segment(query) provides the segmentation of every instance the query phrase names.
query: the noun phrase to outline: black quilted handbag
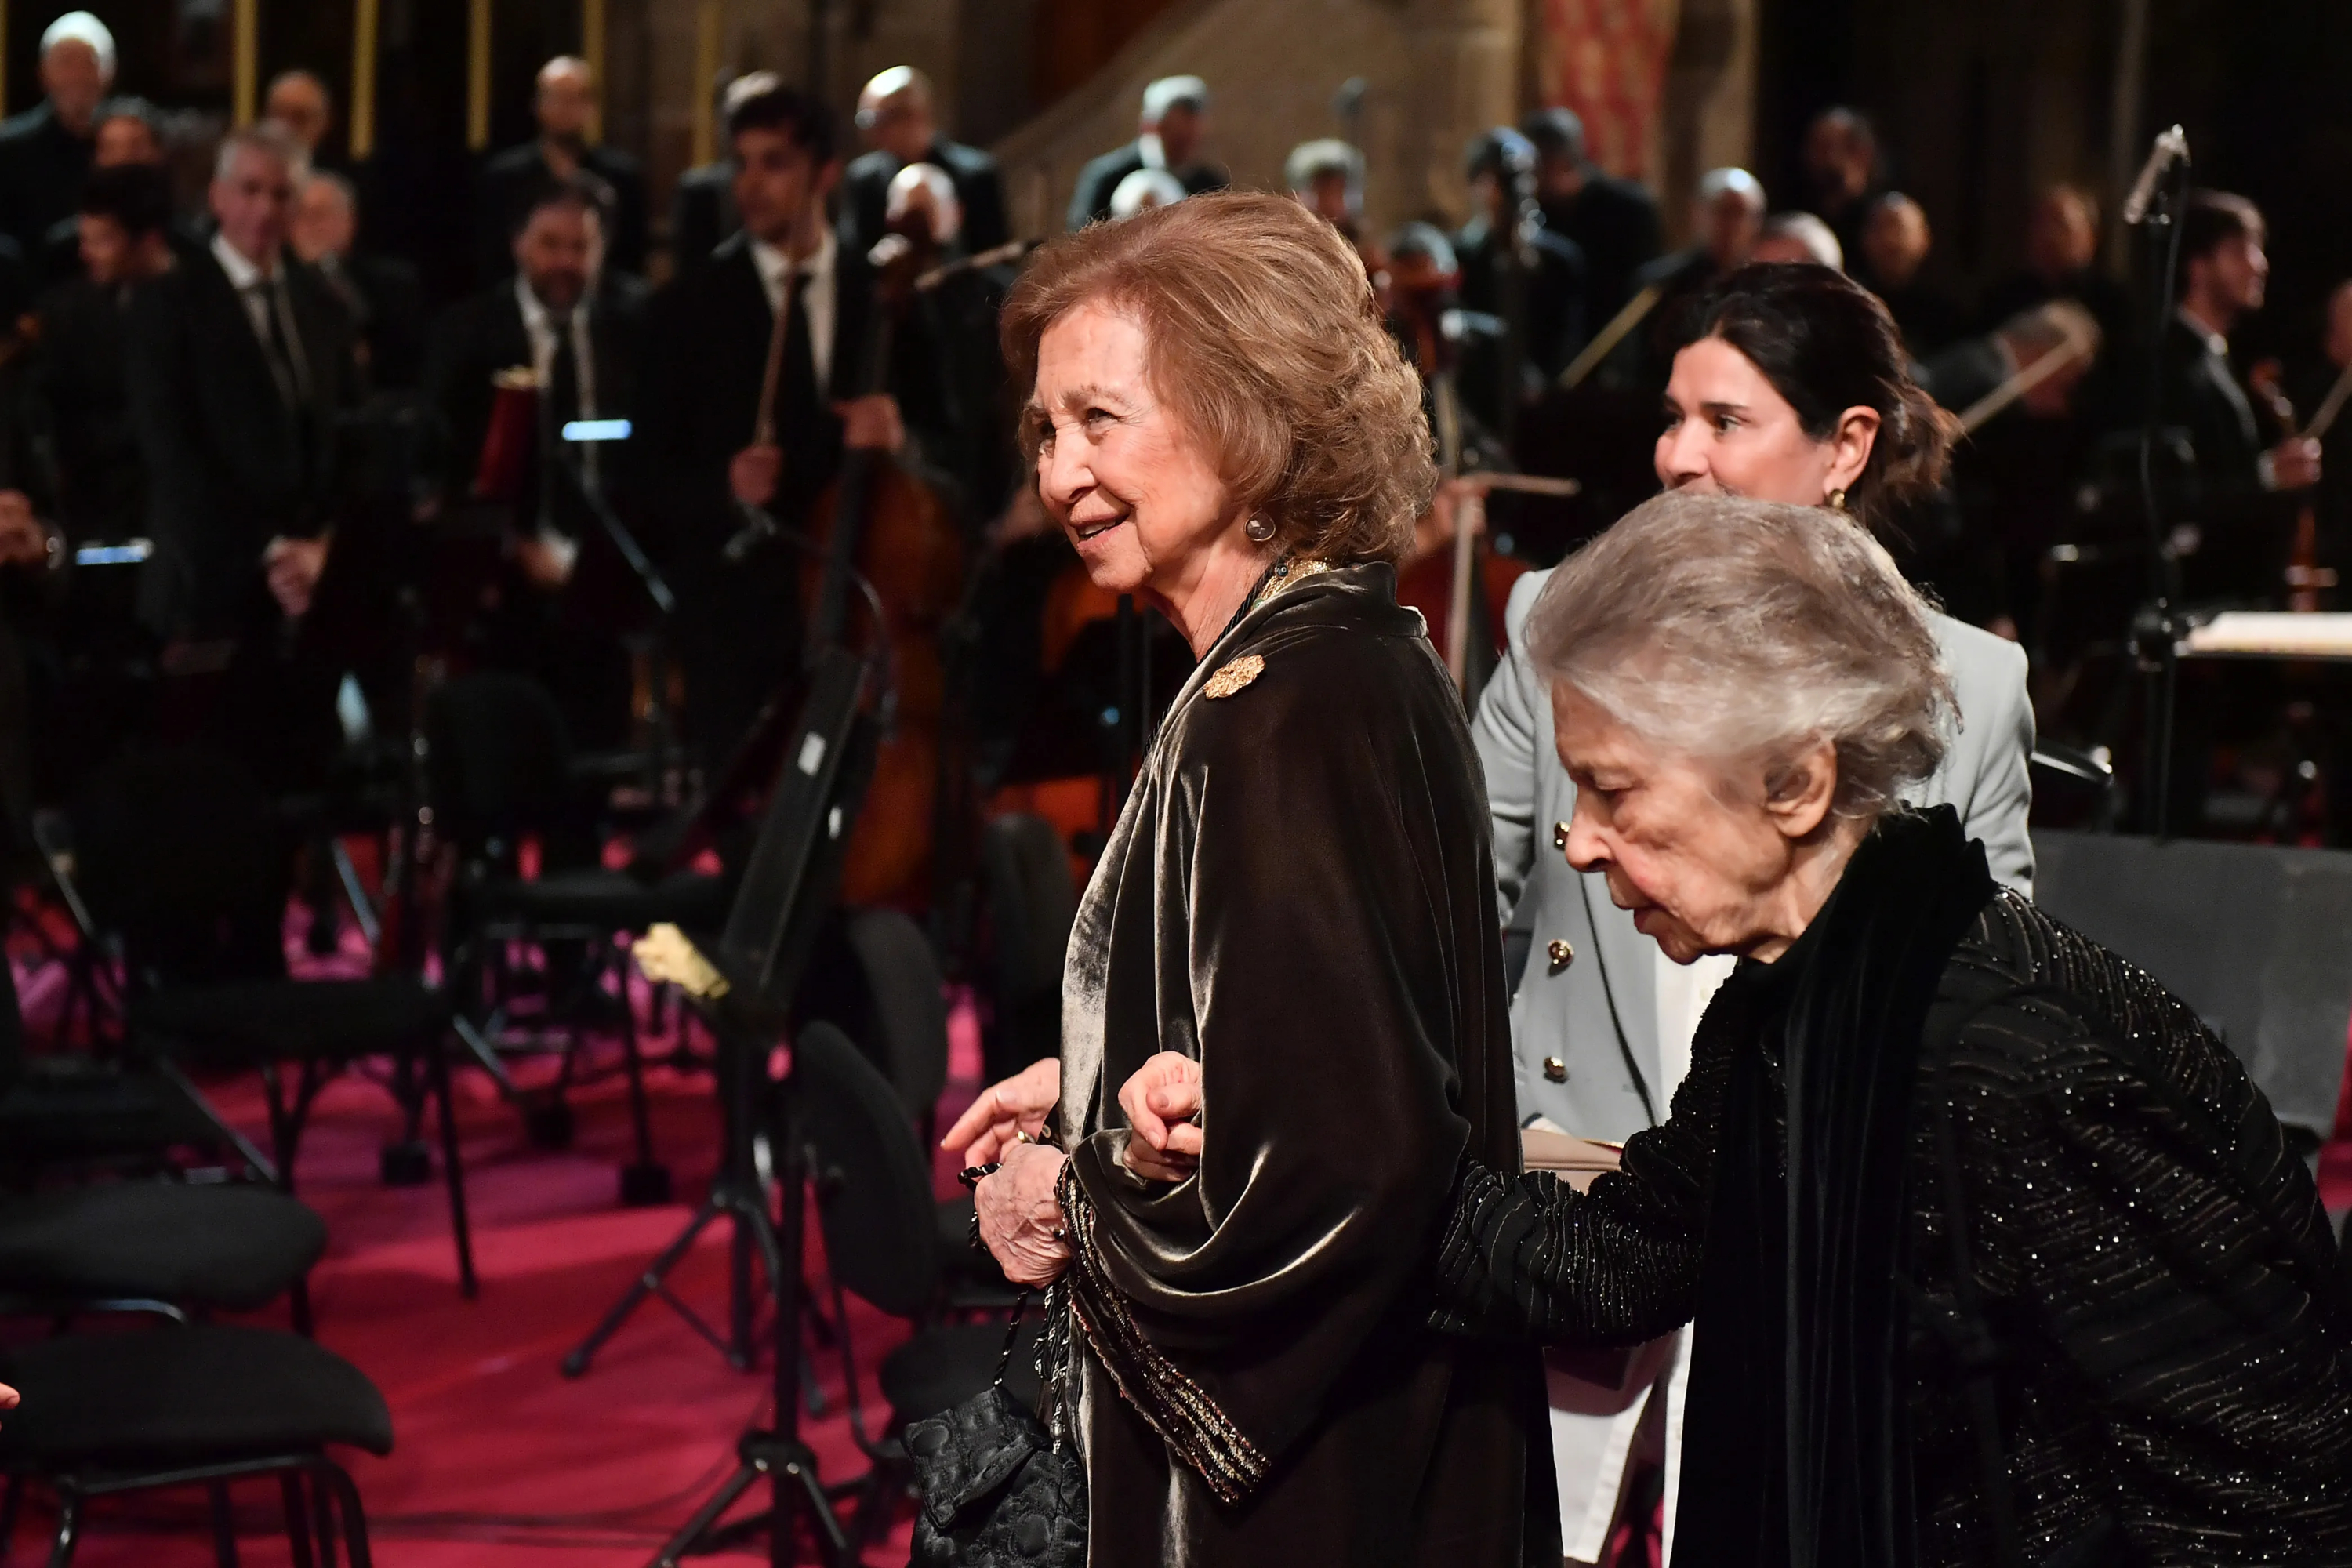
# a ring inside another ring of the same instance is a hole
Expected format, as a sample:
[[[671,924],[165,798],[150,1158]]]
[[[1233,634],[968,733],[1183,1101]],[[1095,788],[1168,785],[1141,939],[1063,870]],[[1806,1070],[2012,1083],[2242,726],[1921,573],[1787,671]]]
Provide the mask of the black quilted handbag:
[[[1083,1464],[1075,1453],[1056,1447],[1044,1425],[1003,1386],[1013,1348],[1021,1309],[1017,1303],[992,1384],[985,1390],[946,1413],[908,1425],[903,1440],[914,1467],[921,1506],[915,1521],[910,1568],[1080,1568],[1087,1556],[1087,1494]]]

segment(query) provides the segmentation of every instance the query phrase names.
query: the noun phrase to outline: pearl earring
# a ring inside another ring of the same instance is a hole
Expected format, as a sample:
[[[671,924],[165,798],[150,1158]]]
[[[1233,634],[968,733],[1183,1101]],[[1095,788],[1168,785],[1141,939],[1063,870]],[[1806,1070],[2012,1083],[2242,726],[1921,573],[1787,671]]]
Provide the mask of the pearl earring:
[[[1270,521],[1261,516],[1252,516],[1245,524],[1244,531],[1248,539],[1255,542],[1263,543],[1270,540],[1275,532],[1275,526]]]

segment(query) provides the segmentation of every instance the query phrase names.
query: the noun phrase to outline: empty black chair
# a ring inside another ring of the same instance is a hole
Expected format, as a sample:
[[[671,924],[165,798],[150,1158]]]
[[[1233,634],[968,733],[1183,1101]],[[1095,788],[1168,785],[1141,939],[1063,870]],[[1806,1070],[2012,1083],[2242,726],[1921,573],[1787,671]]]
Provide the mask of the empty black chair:
[[[547,1022],[568,1025],[554,1102],[530,1109],[534,1137],[542,1142],[568,1142],[571,1122],[561,1098],[578,1068],[583,1020],[617,1025],[629,1080],[637,1163],[623,1176],[625,1197],[666,1202],[667,1184],[656,1173],[635,1016],[627,1003],[627,950],[614,940],[664,922],[701,929],[724,920],[730,890],[723,879],[689,871],[643,875],[602,865],[598,842],[599,791],[582,782],[557,703],[540,682],[516,673],[483,672],[451,680],[435,692],[428,710],[428,745],[437,818],[467,863],[458,895],[451,967],[468,998],[484,1004],[490,1039],[501,1045],[530,1044],[509,1036],[508,1006],[514,987],[503,959],[507,942],[537,943],[549,962]],[[519,847],[530,835],[540,839],[542,864],[536,877],[520,876]],[[605,976],[616,979],[617,1007],[603,1000]]]
[[[852,1292],[884,1312],[923,1324],[936,1313],[944,1287],[929,1164],[893,1088],[835,1026],[819,1022],[802,1030],[794,1041],[788,1100],[813,1158],[810,1164],[829,1271],[835,1292]],[[853,1434],[875,1465],[860,1527],[883,1523],[873,1513],[907,1482],[906,1458],[898,1436],[907,1424],[951,1407],[989,1386],[1005,1341],[1003,1323],[985,1322],[925,1326],[881,1362],[877,1381],[891,1410],[883,1437],[867,1436],[845,1313],[837,1311]],[[1034,1409],[1038,1400],[1034,1325],[1024,1325],[1006,1387]]]
[[[100,1059],[79,1054],[31,1058],[25,1053],[21,1016],[11,968],[0,962],[0,1181],[23,1187],[50,1164],[102,1163],[158,1165],[174,1150],[205,1149],[223,1158],[233,1155],[257,1175],[268,1170],[268,1158],[215,1114],[209,1106],[165,1065]]]
[[[991,820],[982,833],[982,857],[993,959],[990,998],[992,1016],[984,1037],[987,1081],[995,1082],[1059,1050],[1062,971],[1077,905],[1067,847],[1050,821],[1017,813]]]
[[[852,912],[843,923],[841,937],[855,972],[854,984],[810,987],[821,998],[817,1014],[843,1029],[891,1083],[925,1151],[936,1141],[936,1107],[946,1084],[949,1047],[944,978],[928,938],[913,920],[897,909],[871,909]],[[952,1309],[1004,1307],[1013,1294],[992,1259],[966,1245],[973,1207],[969,1194],[937,1202],[936,1219],[945,1305]]]
[[[352,1568],[367,1568],[371,1561],[364,1517],[356,1486],[328,1448],[345,1445],[383,1456],[393,1446],[392,1423],[382,1394],[359,1369],[315,1343],[290,1333],[201,1323],[137,1331],[68,1335],[29,1344],[0,1357],[0,1379],[18,1388],[23,1403],[0,1424],[0,1474],[9,1479],[8,1504],[0,1513],[0,1554],[12,1530],[21,1487],[29,1482],[44,1483],[57,1492],[60,1512],[48,1562],[56,1568],[69,1563],[79,1536],[87,1499],[189,1484],[222,1487],[239,1479],[275,1475],[280,1479],[296,1563],[310,1563],[310,1518],[299,1483],[308,1475],[320,1489],[320,1528],[327,1526],[327,1499],[340,1505],[341,1532]],[[218,1509],[215,1528],[226,1539],[226,1510]]]
[[[48,1313],[67,1313],[92,1304],[246,1311],[260,1308],[293,1289],[324,1252],[328,1233],[320,1217],[301,1202],[265,1186],[124,1181],[0,1201],[0,1302]]]
[[[462,1289],[470,1297],[476,1289],[444,1041],[452,1016],[445,997],[414,977],[397,974],[362,980],[297,980],[287,973],[283,936],[291,850],[288,835],[271,803],[236,763],[215,753],[186,749],[130,756],[102,771],[73,814],[73,882],[102,940],[120,951],[126,979],[125,1023],[134,1054],[164,1054],[202,1067],[258,1070],[268,1090],[275,1177],[290,1193],[299,1138],[312,1101],[329,1074],[363,1058],[391,1057],[405,1122],[404,1148],[414,1145],[428,1089],[439,1103],[444,1163]],[[278,1072],[288,1063],[299,1069],[290,1092]]]
[[[849,915],[844,934],[864,979],[870,1007],[864,1032],[851,1031],[877,1061],[898,1093],[908,1115],[920,1126],[932,1119],[946,1082],[949,1049],[944,978],[927,936],[910,917],[896,909],[868,909]]]

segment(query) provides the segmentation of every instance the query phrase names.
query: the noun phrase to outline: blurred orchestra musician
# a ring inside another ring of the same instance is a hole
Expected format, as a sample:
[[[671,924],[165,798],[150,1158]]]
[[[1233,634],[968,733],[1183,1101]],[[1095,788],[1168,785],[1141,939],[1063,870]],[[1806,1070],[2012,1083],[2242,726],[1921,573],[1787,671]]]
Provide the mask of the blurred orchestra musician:
[[[2105,350],[2076,403],[2077,414],[2090,423],[2108,419],[2119,424],[2137,421],[2145,410],[2126,401],[2128,384],[2143,373],[2146,335],[2129,290],[2098,265],[2099,209],[2096,200],[2080,187],[2056,183],[2039,194],[2029,216],[2023,268],[1989,287],[1979,303],[1979,324],[1987,331],[2053,299],[2073,300],[2089,310],[2096,321]]]
[[[950,479],[969,534],[976,536],[982,524],[1002,509],[1017,479],[1014,408],[999,343],[998,317],[1016,273],[1015,264],[965,265],[975,255],[951,173],[935,164],[920,162],[905,165],[890,181],[885,202],[884,229],[934,255],[943,272],[935,286],[917,292],[919,340],[934,347],[931,362],[938,386],[937,397],[908,401],[931,413],[926,466]]]
[[[1990,332],[1961,338],[1920,365],[1916,377],[1943,407],[1958,416],[2055,355],[2065,355],[2063,367],[2046,373],[1955,447],[1952,479],[1968,548],[1984,553],[1979,578],[1990,594],[1978,624],[2024,643],[2036,661],[2063,662],[2067,651],[2053,637],[2072,637],[2076,627],[2053,626],[2044,616],[2050,550],[2081,524],[2075,499],[2098,429],[2081,414],[2084,389],[2106,352],[2102,331],[2092,312],[2076,300],[2056,297],[2018,312]]]
[[[1634,272],[1658,257],[1664,247],[1657,201],[1642,184],[1609,175],[1589,158],[1583,121],[1571,110],[1556,107],[1536,110],[1525,118],[1520,128],[1538,151],[1537,196],[1551,231],[1572,242],[1583,252],[1588,269],[1585,319],[1594,327],[1606,321],[1630,295]]]
[[[317,269],[350,314],[368,387],[377,391],[404,391],[415,387],[421,372],[426,331],[423,289],[416,268],[404,260],[356,248],[360,217],[358,195],[351,182],[340,174],[312,170],[299,184],[289,239],[296,257]]]
[[[425,381],[425,397],[436,424],[444,493],[450,507],[474,501],[503,510],[509,566],[496,611],[483,628],[486,663],[534,675],[554,694],[574,743],[592,748],[615,748],[626,740],[629,668],[620,633],[646,617],[647,602],[589,503],[588,486],[609,497],[623,489],[616,468],[626,444],[561,443],[561,431],[572,421],[629,419],[635,415],[646,292],[639,279],[600,268],[603,213],[597,192],[576,180],[543,188],[512,240],[515,276],[452,306],[436,325]],[[511,407],[523,408],[512,393],[530,385],[528,416],[498,432],[503,379]],[[484,456],[493,439],[514,442],[516,454],[505,464]]]
[[[1285,184],[1294,198],[1339,230],[1366,259],[1368,271],[1377,270],[1372,262],[1373,252],[1361,228],[1364,174],[1364,162],[1360,151],[1342,139],[1325,138],[1301,142],[1290,152],[1285,162]]]
[[[943,171],[952,184],[961,213],[961,240],[966,254],[981,254],[1003,245],[1010,238],[1002,177],[994,158],[983,151],[955,142],[939,132],[934,114],[932,84],[923,71],[896,65],[875,75],[861,90],[855,120],[869,150],[848,163],[845,174],[843,226],[853,248],[869,248],[884,233],[886,205],[893,178],[909,165],[925,163]]]
[[[511,237],[539,193],[552,183],[583,177],[604,187],[609,231],[605,264],[635,275],[644,273],[647,245],[646,192],[643,168],[635,157],[587,139],[595,106],[593,76],[586,60],[562,55],[548,61],[539,72],[533,107],[540,132],[533,140],[493,155],[483,166],[479,179],[478,237],[481,282],[508,277],[512,265]]]
[[[39,53],[39,76],[45,96],[39,105],[0,122],[0,232],[28,258],[55,223],[74,216],[83,182],[93,162],[96,115],[115,74],[116,47],[111,32],[90,12],[76,10],[57,17],[42,33]]]
[[[83,192],[78,221],[78,272],[45,294],[37,309],[39,346],[37,395],[54,447],[58,478],[58,519],[73,543],[119,541],[142,533],[147,524],[147,499],[142,454],[132,426],[127,379],[127,316],[135,289],[174,266],[170,183],[163,168],[149,163],[127,163],[94,170]]]
[[[1507,447],[1519,406],[1540,394],[1585,342],[1586,260],[1577,246],[1547,228],[1536,197],[1537,154],[1533,143],[1507,125],[1474,137],[1465,155],[1472,216],[1453,240],[1460,272],[1460,305],[1492,320],[1492,329],[1472,334],[1463,347],[1460,378],[1464,405]]]
[[[164,149],[156,109],[138,98],[109,99],[96,113],[91,172],[134,164],[164,170]],[[82,275],[84,265],[82,249],[85,208],[51,225],[37,254],[28,258],[38,288],[45,289]],[[194,248],[201,242],[176,221],[170,221],[164,235],[173,245]],[[171,193],[167,179],[164,188],[168,204]],[[167,206],[167,220],[175,218]]]
[[[2193,456],[2190,467],[2174,476],[2166,505],[2188,598],[2271,600],[2282,596],[2294,492],[2307,490],[2322,479],[2319,444],[2295,436],[2269,439],[2231,357],[2229,336],[2245,316],[2263,308],[2269,272],[2264,219],[2250,201],[2230,193],[2202,190],[2192,194],[2182,215],[2175,314],[2166,331],[2161,360],[2161,418],[2185,432]]]
[[[1707,172],[1699,180],[1693,204],[1693,245],[1663,256],[1636,270],[1632,285],[1636,295],[1655,288],[1657,299],[1619,353],[1620,378],[1639,386],[1664,391],[1679,336],[1679,319],[1699,296],[1750,261],[1762,233],[1767,209],[1765,189],[1751,173],[1739,167],[1721,167]]]
[[[2343,590],[2352,569],[2352,420],[2339,412],[2322,438],[2323,471],[2315,500],[2315,566],[2335,574],[2336,582],[2319,590],[2319,602],[2326,608],[2347,604]],[[2305,428],[2327,405],[2338,384],[2352,381],[2352,279],[2346,279],[2330,292],[2317,352],[2294,365],[2288,383],[2293,405]]]
[[[289,788],[315,777],[333,744],[338,665],[321,650],[352,628],[341,616],[310,616],[336,543],[339,422],[357,395],[352,326],[339,299],[315,270],[291,258],[284,246],[303,168],[299,142],[264,121],[229,133],[219,147],[208,201],[218,228],[210,245],[134,291],[128,332],[131,418],[149,479],[149,515],[158,554],[142,572],[142,613],[166,643],[166,671],[205,676],[217,702],[208,731],[241,752],[267,784]],[[198,704],[186,703],[179,713],[193,722]]]
[[[734,166],[730,156],[723,155],[687,170],[679,177],[673,195],[670,243],[674,271],[682,272],[703,259],[741,226],[733,195]],[[738,103],[782,85],[775,71],[753,70],[730,79],[719,90],[716,104],[718,122],[723,129]]]
[[[1846,254],[1834,231],[1815,215],[1801,210],[1774,214],[1765,220],[1749,258],[1752,263],[1779,262],[1810,263],[1843,272],[1846,269]]]
[[[1958,340],[1966,331],[1964,314],[1958,301],[1921,275],[1933,246],[1933,232],[1923,207],[1906,194],[1889,191],[1871,200],[1863,223],[1860,253],[1854,259],[1853,275],[1886,304],[1915,359],[1927,359]]]
[[[1849,257],[1860,253],[1863,228],[1872,199],[1881,188],[1877,142],[1874,128],[1865,115],[1851,107],[1834,106],[1822,110],[1810,123],[1801,150],[1805,208],[1829,223]]]
[[[334,102],[331,90],[319,75],[307,69],[288,69],[271,80],[264,96],[263,117],[282,125],[303,149],[311,172],[345,172],[349,161],[335,157],[325,143],[334,125]]]
[[[1123,182],[1140,170],[1169,173],[1188,195],[1225,188],[1229,181],[1224,170],[1202,160],[1209,127],[1210,95],[1206,84],[1197,75],[1161,78],[1150,83],[1143,91],[1137,139],[1126,145],[1093,159],[1079,173],[1066,221],[1072,231],[1112,216],[1112,199]]]
[[[781,85],[739,102],[728,125],[742,229],[662,289],[651,307],[639,447],[663,563],[679,601],[675,645],[688,681],[688,725],[710,763],[723,762],[765,703],[800,669],[802,555],[769,527],[798,531],[838,469],[845,447],[901,451],[908,438],[898,399],[887,394],[856,397],[858,352],[872,300],[873,276],[866,258],[840,243],[825,209],[842,174],[830,112],[796,89]],[[781,312],[786,310],[772,384],[768,365]],[[773,384],[770,428],[761,428],[763,387]]]

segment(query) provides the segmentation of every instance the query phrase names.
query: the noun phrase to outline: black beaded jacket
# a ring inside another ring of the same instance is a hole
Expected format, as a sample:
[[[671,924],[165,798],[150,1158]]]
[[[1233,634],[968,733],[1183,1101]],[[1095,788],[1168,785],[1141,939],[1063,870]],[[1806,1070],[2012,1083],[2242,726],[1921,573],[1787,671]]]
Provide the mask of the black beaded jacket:
[[[1307,573],[1266,594],[1212,647],[1171,708],[1081,905],[1065,975],[1062,1126],[1072,1153],[1059,1187],[1073,1260],[1064,1279],[1073,1328],[1063,1402],[1089,1482],[1089,1562],[1098,1566],[1518,1568],[1528,1422],[1541,1393],[1535,1349],[1444,1337],[1426,1324],[1433,1262],[1461,1161],[1517,1166],[1514,1087],[1482,779],[1458,697],[1384,563]],[[1201,1061],[1207,1148],[1196,1175],[1171,1186],[1127,1172],[1118,1088],[1163,1048]]]
[[[1743,963],[1709,1008],[1668,1122],[1629,1142],[1622,1168],[1580,1196],[1548,1174],[1467,1170],[1442,1254],[1440,1324],[1456,1332],[1570,1342],[1638,1342],[1696,1318],[1676,1562],[1723,1565],[2352,1563],[2352,1301],[2314,1184],[2239,1063],[2190,1011],[2147,974],[1983,879],[1981,854],[1941,812],[1889,819],[1857,852],[1831,903],[1777,963]],[[1960,916],[1934,942],[1919,941],[1937,900]]]

